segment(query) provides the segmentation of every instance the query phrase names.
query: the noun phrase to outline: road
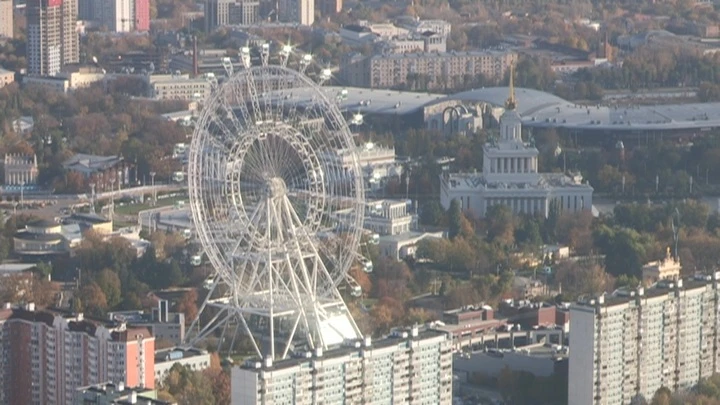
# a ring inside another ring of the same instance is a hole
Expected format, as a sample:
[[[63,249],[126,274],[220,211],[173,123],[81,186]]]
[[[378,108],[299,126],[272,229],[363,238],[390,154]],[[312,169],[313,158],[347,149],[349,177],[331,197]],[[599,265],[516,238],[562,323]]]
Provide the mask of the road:
[[[37,194],[24,195],[24,201],[29,204],[43,202],[47,203],[45,207],[31,208],[17,208],[16,212],[20,212],[36,216],[47,219],[52,219],[60,215],[67,210],[71,210],[90,203],[91,196],[88,194],[61,194],[57,195]],[[163,184],[159,184],[154,186],[145,186],[133,187],[115,191],[100,193],[95,196],[98,201],[104,201],[112,198],[133,197],[155,193],[159,194],[187,190],[187,185],[173,184],[167,185]],[[12,213],[13,209],[8,210]]]

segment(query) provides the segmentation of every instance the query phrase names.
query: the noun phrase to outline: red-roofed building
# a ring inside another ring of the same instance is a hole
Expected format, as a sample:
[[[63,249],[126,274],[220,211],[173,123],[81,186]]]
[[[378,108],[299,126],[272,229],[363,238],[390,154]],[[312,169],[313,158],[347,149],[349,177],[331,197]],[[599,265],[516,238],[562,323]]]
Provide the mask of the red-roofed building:
[[[154,338],[147,328],[126,328],[124,324],[117,324],[86,319],[80,314],[75,315],[47,310],[35,310],[34,305],[30,304],[24,308],[0,309],[0,363],[4,369],[0,370],[0,403],[19,404],[45,403],[62,405],[74,403],[76,390],[80,387],[111,381],[135,387],[154,388]]]

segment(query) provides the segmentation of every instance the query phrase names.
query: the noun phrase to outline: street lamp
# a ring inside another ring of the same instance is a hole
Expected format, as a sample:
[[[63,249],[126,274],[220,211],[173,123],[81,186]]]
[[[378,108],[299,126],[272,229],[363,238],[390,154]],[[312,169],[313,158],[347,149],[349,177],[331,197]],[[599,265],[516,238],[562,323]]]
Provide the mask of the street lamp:
[[[155,206],[156,204],[156,194],[154,178],[155,179],[156,172],[150,172],[151,180],[152,195],[153,195],[152,205]]]

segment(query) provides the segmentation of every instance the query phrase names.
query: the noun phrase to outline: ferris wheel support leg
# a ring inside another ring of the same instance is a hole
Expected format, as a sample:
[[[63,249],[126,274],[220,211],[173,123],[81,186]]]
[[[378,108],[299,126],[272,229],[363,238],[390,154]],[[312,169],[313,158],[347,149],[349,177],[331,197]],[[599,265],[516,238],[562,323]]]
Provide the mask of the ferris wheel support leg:
[[[189,341],[190,346],[194,346],[200,341],[206,338],[210,334],[218,328],[223,322],[227,322],[230,315],[229,310],[223,307],[201,331]]]
[[[211,288],[210,288],[206,297],[203,303],[198,311],[198,315],[193,321],[188,331],[192,332],[197,325],[198,335],[201,331],[200,322],[200,316],[205,309],[218,283],[217,278],[212,284]]]
[[[240,319],[242,324],[245,329],[245,331],[250,338],[250,340],[258,356],[262,356],[262,353],[260,349],[255,340],[255,338],[250,329],[242,313],[239,313],[238,316]]]
[[[288,341],[283,351],[282,358],[285,358],[287,355],[289,350],[298,326],[300,320],[302,316],[303,315],[299,314],[295,321],[294,325],[288,337]]]
[[[234,349],[235,341],[237,337],[239,328],[240,328],[240,324],[238,323],[237,322],[230,345],[228,349],[228,353],[232,353],[233,349]],[[227,325],[229,322],[226,323],[226,324]]]

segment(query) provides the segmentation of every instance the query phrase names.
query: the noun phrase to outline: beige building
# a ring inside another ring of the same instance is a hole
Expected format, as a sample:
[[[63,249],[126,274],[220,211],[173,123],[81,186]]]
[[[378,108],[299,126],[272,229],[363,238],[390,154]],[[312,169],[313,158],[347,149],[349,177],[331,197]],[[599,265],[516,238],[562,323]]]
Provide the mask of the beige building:
[[[350,86],[378,88],[389,88],[401,86],[415,87],[425,85],[430,88],[443,86],[456,87],[462,84],[465,76],[473,76],[482,75],[491,80],[501,80],[511,65],[517,62],[517,54],[510,51],[474,51],[470,52],[423,53],[379,55],[365,57],[358,55],[350,56],[342,61],[339,74],[344,83]]]
[[[51,76],[59,73],[64,65],[79,62],[79,37],[77,31],[77,0],[29,0],[26,7],[27,23],[27,46],[28,74],[33,75],[44,75]]]
[[[231,396],[233,405],[276,404],[372,404],[421,404],[452,405],[452,366],[453,358],[451,344],[445,333],[413,329],[409,331],[399,331],[384,339],[373,342],[367,337],[365,341],[350,342],[334,350],[299,353],[294,358],[273,362],[270,358],[264,362],[248,360],[242,367],[233,367],[231,373]]]
[[[13,13],[14,9],[13,4],[13,0],[0,0],[0,37],[13,38],[13,32],[14,26]]]
[[[642,273],[643,283],[647,285],[652,284],[660,280],[676,280],[680,278],[681,264],[679,258],[672,256],[670,248],[668,246],[665,258],[656,261],[650,262],[643,266]]]
[[[7,70],[0,68],[0,88],[1,88],[15,81],[15,72]]]
[[[38,170],[37,159],[36,155],[31,156],[19,155],[5,155],[4,160],[4,185],[33,185],[37,183]]]
[[[612,295],[586,299],[570,307],[569,404],[586,404],[605,405],[628,404],[639,396],[650,399],[659,388],[666,387],[672,391],[692,388],[700,380],[720,371],[720,352],[712,349],[720,344],[720,313],[717,302],[720,272],[711,276],[699,276],[692,279],[660,282],[651,289],[619,290]]]
[[[190,78],[189,75],[153,75],[145,77],[150,89],[149,96],[156,99],[198,100],[202,100],[209,96],[211,92],[211,82],[203,78]]]

